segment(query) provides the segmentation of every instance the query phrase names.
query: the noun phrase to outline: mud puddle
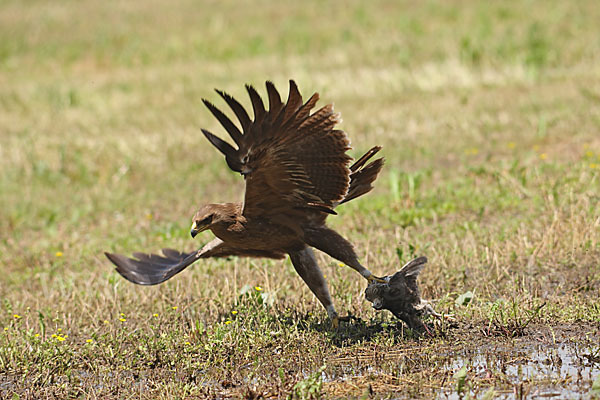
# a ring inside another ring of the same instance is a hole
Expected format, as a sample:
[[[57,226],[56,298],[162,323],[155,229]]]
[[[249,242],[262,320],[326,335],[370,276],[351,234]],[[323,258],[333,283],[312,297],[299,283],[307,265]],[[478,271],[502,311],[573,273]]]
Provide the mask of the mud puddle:
[[[529,334],[518,338],[484,337],[474,332],[473,326],[467,330],[460,330],[444,340],[409,345],[405,344],[387,348],[374,346],[368,351],[344,353],[329,359],[328,367],[323,373],[323,380],[334,397],[368,394],[377,398],[377,393],[397,393],[390,398],[445,398],[450,399],[483,398],[485,394],[495,399],[534,398],[590,398],[594,381],[599,387],[597,395],[600,399],[600,337],[596,325],[583,327],[559,327],[551,328],[539,326],[529,330]]]

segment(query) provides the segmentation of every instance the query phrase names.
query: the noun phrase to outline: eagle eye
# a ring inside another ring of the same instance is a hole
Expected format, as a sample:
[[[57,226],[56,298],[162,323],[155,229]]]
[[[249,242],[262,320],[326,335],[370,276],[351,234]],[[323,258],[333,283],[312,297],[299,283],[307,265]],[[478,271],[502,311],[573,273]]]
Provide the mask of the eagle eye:
[[[205,226],[211,224],[213,216],[212,214],[206,217],[202,220],[200,221],[200,225],[203,226]]]

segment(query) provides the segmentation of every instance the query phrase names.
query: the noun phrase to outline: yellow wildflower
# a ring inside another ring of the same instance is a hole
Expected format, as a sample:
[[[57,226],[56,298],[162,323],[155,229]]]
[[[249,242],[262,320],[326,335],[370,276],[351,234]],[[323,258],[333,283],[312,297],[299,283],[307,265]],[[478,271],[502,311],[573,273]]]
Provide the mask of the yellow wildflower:
[[[340,263],[337,264],[341,267],[344,267],[345,265],[345,264],[340,262]]]
[[[8,331],[10,329],[8,327],[4,327],[4,331]]]
[[[177,310],[178,308],[178,306],[172,306],[173,311],[174,310]]]
[[[541,155],[540,153],[540,158],[543,160],[547,159],[547,155],[546,153],[542,153]]]
[[[263,289],[259,286],[255,286],[255,290],[258,291],[262,291]]]
[[[58,250],[55,254],[56,258],[57,256],[58,258],[63,256],[63,252],[59,251]]]
[[[36,338],[40,336],[40,335],[41,334],[38,333],[34,334],[34,338],[35,336]]]
[[[62,328],[58,328],[57,331],[60,332],[62,331]]]
[[[508,148],[513,149],[516,147],[516,143],[514,142],[509,142],[508,144]]]
[[[158,313],[154,313],[153,316],[154,317],[158,317],[159,316]]]
[[[224,322],[226,323],[224,324],[228,325],[232,323],[232,321],[230,320],[228,320]]]
[[[186,340],[185,345],[191,345],[191,344],[188,340],[187,342]]]
[[[87,338],[86,343],[93,343],[93,339],[88,339]]]
[[[600,167],[600,164],[594,163],[590,163],[589,167],[592,169],[595,169]]]
[[[147,213],[146,216],[147,220],[152,220],[153,218],[153,214],[151,213]]]
[[[65,337],[63,337],[59,335],[59,336],[56,337],[57,340],[60,341],[60,342],[65,341]]]
[[[13,314],[13,317],[16,319],[21,319],[22,317],[21,316],[17,314]]]
[[[126,322],[126,318],[121,317],[121,318],[118,319],[122,322]]]
[[[238,314],[238,311],[234,310],[230,313],[232,313],[234,315]]]
[[[109,321],[108,320],[104,320],[103,323],[105,324],[109,324]]]

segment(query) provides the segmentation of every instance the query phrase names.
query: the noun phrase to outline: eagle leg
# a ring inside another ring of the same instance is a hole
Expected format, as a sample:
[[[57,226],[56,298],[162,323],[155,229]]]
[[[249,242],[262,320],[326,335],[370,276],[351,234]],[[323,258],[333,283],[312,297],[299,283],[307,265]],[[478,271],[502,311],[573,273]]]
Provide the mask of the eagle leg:
[[[351,243],[339,234],[326,226],[320,226],[316,227],[308,227],[304,229],[306,243],[320,250],[349,266],[361,274],[370,283],[374,282],[383,283],[388,282],[383,278],[375,276],[359,262],[358,258]]]
[[[337,329],[339,325],[339,317],[332,302],[327,283],[319,267],[314,253],[310,247],[306,246],[302,249],[297,251],[290,251],[289,256],[296,271],[304,281],[326,310],[331,321],[333,329]]]

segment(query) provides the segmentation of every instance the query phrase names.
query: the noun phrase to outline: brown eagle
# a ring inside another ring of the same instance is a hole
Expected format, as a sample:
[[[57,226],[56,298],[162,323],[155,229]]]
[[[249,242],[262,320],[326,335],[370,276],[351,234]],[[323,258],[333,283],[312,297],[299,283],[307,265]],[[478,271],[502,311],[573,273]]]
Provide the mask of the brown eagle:
[[[144,285],[158,284],[167,280],[201,258],[236,256],[263,257],[282,259],[287,253],[298,273],[325,308],[335,327],[339,321],[325,279],[317,263],[312,247],[322,251],[356,270],[370,282],[381,281],[360,263],[351,243],[324,224],[328,215],[335,214],[334,207],[369,192],[383,165],[383,158],[368,162],[381,148],[376,145],[350,166],[351,158],[346,153],[351,147],[346,133],[334,127],[340,120],[340,115],[334,112],[331,103],[311,113],[319,98],[317,92],[304,103],[295,82],[290,80],[287,103],[283,103],[273,83],[266,81],[269,106],[267,110],[260,96],[252,86],[245,85],[253,107],[254,120],[236,99],[221,91],[216,91],[229,106],[239,121],[239,127],[222,112],[207,100],[202,101],[229,134],[238,149],[202,128],[203,135],[224,155],[228,166],[243,176],[246,183],[244,203],[206,204],[194,214],[191,232],[192,237],[209,228],[216,237],[197,251],[185,253],[170,249],[162,249],[163,255],[134,253],[132,259],[118,254],[105,253],[121,275],[133,283]]]

